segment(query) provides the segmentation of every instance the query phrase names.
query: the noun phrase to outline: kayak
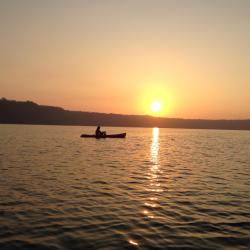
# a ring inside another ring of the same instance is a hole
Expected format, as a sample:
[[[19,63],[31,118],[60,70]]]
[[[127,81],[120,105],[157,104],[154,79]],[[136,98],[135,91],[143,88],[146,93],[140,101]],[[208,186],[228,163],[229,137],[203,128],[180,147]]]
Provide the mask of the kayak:
[[[105,135],[96,137],[96,135],[92,134],[94,135],[84,134],[83,134],[79,137],[86,138],[94,138],[98,139],[105,138],[124,138],[126,137],[126,133],[122,133],[120,134],[113,134],[107,135],[109,134]]]

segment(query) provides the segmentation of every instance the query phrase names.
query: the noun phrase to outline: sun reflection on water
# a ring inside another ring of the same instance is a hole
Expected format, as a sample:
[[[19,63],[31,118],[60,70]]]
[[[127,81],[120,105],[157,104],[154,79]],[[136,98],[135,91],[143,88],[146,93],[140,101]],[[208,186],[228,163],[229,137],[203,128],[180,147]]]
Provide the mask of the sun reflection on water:
[[[153,128],[152,131],[152,135],[151,152],[151,162],[152,162],[154,166],[153,167],[157,169],[158,169],[158,165],[157,167],[158,161],[159,144],[158,140],[159,136],[159,128]]]
[[[139,244],[133,240],[129,240],[129,242],[132,246],[133,245],[137,246]]]
[[[156,217],[153,215],[154,209],[158,208],[158,202],[157,204],[158,199],[157,194],[164,191],[163,190],[160,186],[161,186],[161,182],[160,184],[159,179],[161,173],[160,166],[158,161],[159,147],[159,128],[153,128],[152,131],[152,140],[150,148],[150,160],[151,164],[149,168],[147,173],[149,182],[147,187],[146,189],[150,196],[147,201],[144,202],[144,206],[146,206],[149,210],[150,211],[143,209],[143,214],[149,218],[150,218],[152,219]]]

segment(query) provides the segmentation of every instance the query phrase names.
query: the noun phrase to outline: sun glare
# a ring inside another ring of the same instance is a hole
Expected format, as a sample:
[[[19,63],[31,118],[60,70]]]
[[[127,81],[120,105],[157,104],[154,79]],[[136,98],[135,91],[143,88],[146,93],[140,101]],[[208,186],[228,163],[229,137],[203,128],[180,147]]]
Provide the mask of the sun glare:
[[[155,113],[157,113],[161,111],[161,103],[159,101],[155,101],[151,103],[151,111]]]

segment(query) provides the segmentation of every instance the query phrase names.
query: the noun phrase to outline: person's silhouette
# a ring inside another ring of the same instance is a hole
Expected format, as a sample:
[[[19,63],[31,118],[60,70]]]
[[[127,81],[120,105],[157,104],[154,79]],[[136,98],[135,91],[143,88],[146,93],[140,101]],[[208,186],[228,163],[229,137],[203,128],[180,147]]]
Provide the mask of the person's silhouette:
[[[96,136],[97,137],[101,137],[106,135],[106,134],[105,130],[103,133],[100,129],[100,126],[98,126],[95,132]]]

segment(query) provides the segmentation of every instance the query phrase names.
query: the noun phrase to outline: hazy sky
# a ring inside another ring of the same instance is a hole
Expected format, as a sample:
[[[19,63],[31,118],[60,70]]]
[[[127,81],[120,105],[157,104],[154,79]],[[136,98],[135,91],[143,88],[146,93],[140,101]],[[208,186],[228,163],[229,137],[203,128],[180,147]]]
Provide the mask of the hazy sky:
[[[67,0],[0,0],[0,97],[21,100],[30,100],[43,104],[61,106],[67,109],[130,114],[150,114],[149,104],[154,100],[162,102],[162,115],[172,117],[197,118],[250,118],[250,0],[100,0]]]

